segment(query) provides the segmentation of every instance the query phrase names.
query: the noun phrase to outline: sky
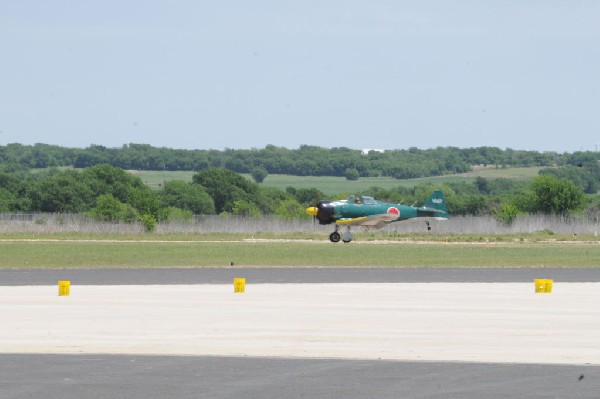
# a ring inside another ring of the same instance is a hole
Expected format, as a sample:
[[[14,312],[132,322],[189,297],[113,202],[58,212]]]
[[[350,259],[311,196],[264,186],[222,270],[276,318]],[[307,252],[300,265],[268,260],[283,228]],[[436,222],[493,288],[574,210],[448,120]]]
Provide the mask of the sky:
[[[83,148],[93,144],[116,148],[132,142],[179,149],[238,149],[263,148],[268,145],[296,148],[302,145],[381,149],[489,146],[524,150],[564,152],[595,151],[600,141],[600,3],[594,0],[505,0],[501,1],[449,0],[317,0],[167,0],[24,0],[0,2],[0,145],[41,143]]]

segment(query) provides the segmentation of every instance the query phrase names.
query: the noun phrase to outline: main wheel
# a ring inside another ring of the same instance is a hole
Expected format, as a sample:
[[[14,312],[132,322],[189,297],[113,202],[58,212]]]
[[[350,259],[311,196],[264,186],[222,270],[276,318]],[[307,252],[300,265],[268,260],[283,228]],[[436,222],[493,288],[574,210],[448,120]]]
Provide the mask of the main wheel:
[[[347,244],[348,242],[349,244],[352,240],[352,234],[348,231],[349,232],[345,232],[343,236],[342,241]]]
[[[336,231],[332,233],[331,233],[329,237],[330,241],[334,243],[335,243],[339,242],[341,238],[340,234]]]

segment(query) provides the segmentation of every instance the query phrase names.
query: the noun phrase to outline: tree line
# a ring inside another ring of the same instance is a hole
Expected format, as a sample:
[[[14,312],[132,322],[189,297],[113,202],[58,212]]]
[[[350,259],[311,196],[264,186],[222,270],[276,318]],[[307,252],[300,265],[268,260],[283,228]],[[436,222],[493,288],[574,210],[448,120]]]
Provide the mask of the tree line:
[[[140,178],[112,165],[101,164],[81,169],[66,169],[50,168],[43,171],[11,171],[0,165],[0,213],[80,213],[99,220],[111,222],[142,222],[148,231],[152,231],[158,222],[172,220],[190,220],[193,215],[219,214],[225,217],[231,215],[258,218],[268,215],[284,219],[307,218],[305,208],[320,199],[339,199],[350,193],[342,193],[331,198],[315,189],[300,189],[289,187],[285,190],[263,186],[227,168],[210,167],[193,174],[192,182],[168,181],[158,189],[152,189],[145,185]],[[490,180],[479,177],[472,183],[449,183],[439,186],[425,184],[410,188],[400,186],[388,190],[375,187],[360,193],[390,202],[407,204],[422,203],[434,189],[440,188],[445,192],[450,215],[493,215],[502,223],[512,223],[519,213],[541,213],[565,215],[580,211],[594,218],[598,216],[600,206],[597,196],[586,196],[581,186],[560,175],[585,169],[576,167],[574,171],[564,169],[539,175],[530,182],[501,179]]]
[[[119,148],[109,148],[98,145],[92,145],[86,148],[69,148],[45,144],[25,145],[14,143],[0,147],[0,163],[8,170],[36,168],[63,167],[85,168],[102,164],[108,164],[123,169],[185,171],[199,171],[213,167],[229,169],[237,173],[253,173],[258,176],[268,174],[284,174],[300,176],[345,176],[350,179],[383,176],[405,179],[468,172],[473,165],[492,165],[498,167],[521,167],[532,166],[551,167],[597,165],[599,158],[596,152],[563,153],[528,151],[487,147],[470,148],[442,147],[427,149],[410,148],[382,152],[374,151],[365,152],[344,147],[332,148],[305,145],[292,149],[270,145],[259,149],[191,150],[154,147],[146,144],[126,144]]]

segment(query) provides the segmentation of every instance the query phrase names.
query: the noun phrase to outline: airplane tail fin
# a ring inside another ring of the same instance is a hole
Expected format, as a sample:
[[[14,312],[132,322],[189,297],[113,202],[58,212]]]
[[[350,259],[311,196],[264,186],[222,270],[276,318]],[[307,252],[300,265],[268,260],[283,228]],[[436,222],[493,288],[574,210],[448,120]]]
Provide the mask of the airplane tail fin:
[[[437,189],[429,197],[421,208],[419,208],[419,211],[430,214],[430,216],[442,218],[448,218],[448,211],[444,194],[441,190]]]

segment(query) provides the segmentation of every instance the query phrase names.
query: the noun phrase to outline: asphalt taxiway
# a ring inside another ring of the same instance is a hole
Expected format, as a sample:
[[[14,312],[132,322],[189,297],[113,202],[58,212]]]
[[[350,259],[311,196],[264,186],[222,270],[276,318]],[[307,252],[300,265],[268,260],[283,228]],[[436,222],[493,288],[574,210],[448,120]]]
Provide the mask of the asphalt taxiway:
[[[558,282],[600,282],[600,268],[354,268],[350,267],[332,268],[298,267],[299,268],[257,267],[247,268],[235,266],[226,268],[175,268],[153,269],[131,268],[97,269],[0,269],[0,286],[45,285],[53,285],[59,280],[69,280],[76,285],[170,285],[193,284],[228,284],[236,277],[244,277],[250,282],[260,284],[267,283],[280,284],[327,283],[434,283],[438,282],[455,283],[527,283],[540,278],[554,279]]]

